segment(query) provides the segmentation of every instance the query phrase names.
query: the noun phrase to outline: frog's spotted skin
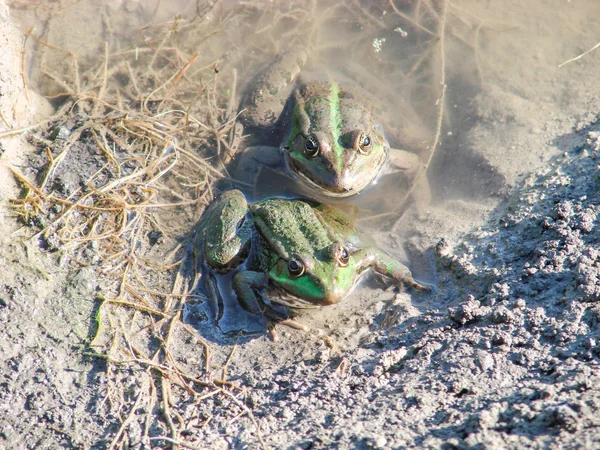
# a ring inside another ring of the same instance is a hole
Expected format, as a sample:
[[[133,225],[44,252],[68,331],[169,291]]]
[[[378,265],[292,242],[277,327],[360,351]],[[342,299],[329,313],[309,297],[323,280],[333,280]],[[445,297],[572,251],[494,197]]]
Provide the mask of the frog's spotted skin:
[[[237,195],[237,191],[229,191],[222,194],[218,202],[213,202],[204,214],[200,223],[198,237],[202,242],[203,261],[217,273],[227,273],[239,265],[249,252],[250,230],[245,221],[245,212],[247,208],[246,197]]]
[[[236,297],[242,307],[253,314],[263,314],[273,321],[283,320],[292,313],[287,309],[312,308],[338,303],[350,293],[363,273],[371,268],[395,281],[422,290],[427,288],[413,279],[408,268],[380,250],[372,247],[361,248],[357,246],[358,238],[351,222],[343,213],[324,205],[312,205],[304,201],[273,198],[252,204],[247,209],[244,195],[239,190],[225,192],[209,209],[199,224],[197,248],[203,262],[205,286],[216,310],[216,318],[220,317],[222,304],[218,284],[214,274],[235,270],[231,283]],[[238,255],[231,252],[234,247],[240,249]],[[251,246],[250,254],[245,254],[249,242]],[[212,248],[220,251],[207,253]],[[240,219],[247,217],[241,226]],[[236,266],[229,262],[236,261]]]

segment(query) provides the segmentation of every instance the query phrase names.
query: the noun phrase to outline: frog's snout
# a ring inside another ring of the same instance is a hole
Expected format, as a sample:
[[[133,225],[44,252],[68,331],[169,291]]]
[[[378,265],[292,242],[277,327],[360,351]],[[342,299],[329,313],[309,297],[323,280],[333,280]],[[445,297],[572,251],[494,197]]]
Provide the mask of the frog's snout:
[[[319,303],[323,306],[327,306],[335,304],[340,302],[344,297],[337,289],[332,289],[334,290],[327,290],[322,298]]]
[[[371,181],[368,177],[358,177],[346,169],[338,170],[337,164],[327,158],[315,159],[309,164],[304,160],[288,153],[286,156],[286,161],[291,172],[301,179],[304,185],[322,194],[325,194],[328,198],[335,197],[345,198],[354,195],[362,189],[365,185],[365,181],[359,178]]]
[[[340,175],[333,175],[321,181],[321,187],[331,194],[336,194],[340,196],[344,197],[352,195],[356,192],[356,185],[354,179],[346,176]]]
[[[336,163],[327,158],[323,157],[319,162],[319,163],[308,169],[312,172],[311,178],[328,191],[340,193],[351,191],[353,187],[353,178],[348,176],[347,170],[339,170]]]
[[[346,194],[352,192],[355,188],[355,181],[354,177],[349,176],[345,174],[333,172],[331,175],[330,179],[326,180],[327,182],[327,188],[329,191],[341,194]]]

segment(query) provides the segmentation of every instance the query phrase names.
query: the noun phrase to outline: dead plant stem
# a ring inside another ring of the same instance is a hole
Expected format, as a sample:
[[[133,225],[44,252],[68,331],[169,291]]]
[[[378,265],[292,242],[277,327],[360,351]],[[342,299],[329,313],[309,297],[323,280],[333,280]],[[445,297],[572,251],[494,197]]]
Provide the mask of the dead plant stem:
[[[446,0],[442,0],[442,9],[440,15],[439,37],[440,55],[440,81],[441,91],[437,101],[438,111],[436,123],[436,130],[435,135],[428,158],[424,165],[424,168],[419,175],[419,177],[425,176],[440,141],[445,107],[446,82],[445,75],[446,70],[445,63],[445,40],[446,18],[446,8],[447,10]],[[409,196],[418,184],[418,178],[409,189],[400,202],[400,206],[404,205]],[[400,224],[403,216],[401,215],[395,222],[392,227],[392,231],[396,231]]]

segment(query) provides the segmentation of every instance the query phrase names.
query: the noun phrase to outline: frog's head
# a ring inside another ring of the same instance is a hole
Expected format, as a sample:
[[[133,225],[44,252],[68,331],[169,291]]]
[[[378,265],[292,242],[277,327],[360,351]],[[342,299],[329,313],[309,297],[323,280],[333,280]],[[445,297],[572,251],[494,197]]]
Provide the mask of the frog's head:
[[[213,270],[219,273],[227,273],[241,264],[248,256],[250,249],[251,224],[246,221],[247,204],[244,194],[238,190],[231,190],[225,192],[209,206],[202,218],[196,244],[202,250],[204,262]]]
[[[337,84],[332,83],[327,96],[319,95],[297,99],[293,115],[293,126],[290,136],[283,146],[287,167],[306,187],[326,197],[345,198],[359,193],[375,181],[387,161],[389,146],[384,137],[381,125],[374,121],[372,111],[350,92],[339,88]]]
[[[355,285],[358,278],[355,261],[348,249],[340,242],[336,242],[312,255],[291,254],[286,257],[280,257],[268,273],[268,279],[271,284],[280,288],[288,295],[292,296],[294,300],[284,304],[293,307],[322,306],[338,303],[350,293]]]

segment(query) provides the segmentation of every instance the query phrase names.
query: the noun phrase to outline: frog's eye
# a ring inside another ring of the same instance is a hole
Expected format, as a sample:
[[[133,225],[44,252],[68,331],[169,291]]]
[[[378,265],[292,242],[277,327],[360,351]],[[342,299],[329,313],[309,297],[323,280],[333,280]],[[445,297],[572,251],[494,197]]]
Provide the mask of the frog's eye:
[[[358,149],[359,153],[363,154],[367,154],[370,153],[372,146],[372,141],[370,137],[370,136],[365,133],[362,133],[359,138],[358,144]]]
[[[239,232],[242,228],[244,225],[246,221],[246,219],[247,218],[243,217],[237,222],[236,227],[236,232]]]
[[[289,272],[292,277],[297,278],[303,275],[305,271],[305,265],[298,255],[293,255],[288,263],[288,268]]]
[[[319,153],[319,146],[317,141],[313,135],[306,140],[305,147],[305,152],[306,157],[311,158],[312,158],[316,157]]]
[[[339,251],[337,260],[338,259],[340,266],[344,267],[348,265],[349,259],[349,253],[347,249],[342,247]]]

